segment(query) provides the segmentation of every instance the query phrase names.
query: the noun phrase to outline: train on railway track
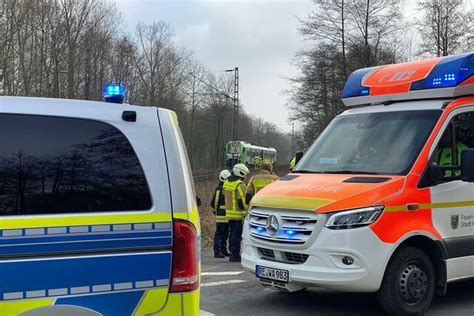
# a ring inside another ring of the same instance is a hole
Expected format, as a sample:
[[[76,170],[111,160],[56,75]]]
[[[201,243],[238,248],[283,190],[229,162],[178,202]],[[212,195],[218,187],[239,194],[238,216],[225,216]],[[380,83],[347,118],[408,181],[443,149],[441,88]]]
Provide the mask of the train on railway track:
[[[226,162],[229,167],[237,163],[241,163],[258,168],[264,163],[276,164],[277,159],[277,152],[275,148],[270,147],[266,147],[254,145],[244,141],[229,141],[225,147]]]

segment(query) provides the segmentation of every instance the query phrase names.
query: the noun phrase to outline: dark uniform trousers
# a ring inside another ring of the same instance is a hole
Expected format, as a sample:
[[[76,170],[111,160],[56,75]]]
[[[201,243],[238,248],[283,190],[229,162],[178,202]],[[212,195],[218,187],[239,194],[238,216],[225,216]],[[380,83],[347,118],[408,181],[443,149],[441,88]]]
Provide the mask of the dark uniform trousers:
[[[241,220],[229,220],[229,249],[231,256],[240,256],[241,245],[243,226],[243,221]]]
[[[229,224],[227,223],[223,223],[217,222],[216,224],[216,228],[214,238],[214,253],[218,253],[221,252],[226,253],[227,247],[227,243],[229,235]]]

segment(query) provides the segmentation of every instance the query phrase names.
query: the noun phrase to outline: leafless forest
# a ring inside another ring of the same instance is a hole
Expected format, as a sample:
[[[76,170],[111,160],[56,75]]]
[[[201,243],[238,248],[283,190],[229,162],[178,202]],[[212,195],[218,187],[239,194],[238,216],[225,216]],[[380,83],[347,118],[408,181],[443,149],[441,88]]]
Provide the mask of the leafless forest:
[[[124,32],[119,12],[112,2],[97,0],[0,0],[0,85],[5,95],[9,95],[100,100],[104,84],[113,80],[124,83],[128,91],[127,102],[147,106],[152,105],[171,109],[177,112],[194,170],[219,168],[224,165],[224,144],[232,138],[232,127],[233,109],[232,100],[225,96],[233,93],[233,74],[213,72],[193,57],[193,52],[176,44],[172,25],[160,20],[150,24],[138,24],[133,32]],[[239,139],[266,146],[276,147],[280,154],[281,162],[286,162],[289,156],[290,137],[272,124],[250,117],[245,111],[245,104],[241,104],[238,121],[239,129]],[[219,93],[202,82],[209,83],[225,94]]]
[[[384,0],[313,0],[314,11],[301,20],[300,34],[309,48],[295,56],[295,62],[300,70],[300,75],[290,81],[292,86],[287,91],[290,97],[290,118],[300,123],[299,147],[305,147],[311,143],[337,113],[344,109],[341,99],[341,92],[347,76],[356,69],[384,64],[437,56],[443,56],[474,50],[474,2],[470,0],[426,0],[414,1]]]

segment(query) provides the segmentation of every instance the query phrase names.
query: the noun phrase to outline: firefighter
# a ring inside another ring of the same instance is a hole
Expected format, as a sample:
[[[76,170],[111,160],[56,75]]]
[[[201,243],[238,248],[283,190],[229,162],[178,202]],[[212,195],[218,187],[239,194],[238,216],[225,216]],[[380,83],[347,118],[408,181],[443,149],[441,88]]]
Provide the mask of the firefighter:
[[[251,178],[247,186],[246,196],[246,200],[247,204],[248,204],[254,195],[263,188],[269,184],[277,180],[278,176],[273,173],[273,166],[268,163],[264,163],[261,170],[255,175]]]
[[[227,249],[227,244],[229,233],[229,227],[227,217],[226,219],[225,202],[223,188],[224,181],[231,176],[231,172],[228,170],[222,170],[219,176],[219,183],[216,188],[213,197],[211,201],[211,207],[213,208],[216,221],[216,228],[214,238],[214,246],[213,246],[215,258],[224,258],[230,255]]]
[[[246,202],[246,186],[244,182],[245,178],[249,173],[249,169],[243,164],[239,163],[234,166],[232,170],[233,174],[225,180],[223,187],[225,196],[226,216],[229,223],[229,247],[230,253],[229,262],[241,262],[240,254],[241,240],[243,225],[243,220],[246,215],[248,206]]]

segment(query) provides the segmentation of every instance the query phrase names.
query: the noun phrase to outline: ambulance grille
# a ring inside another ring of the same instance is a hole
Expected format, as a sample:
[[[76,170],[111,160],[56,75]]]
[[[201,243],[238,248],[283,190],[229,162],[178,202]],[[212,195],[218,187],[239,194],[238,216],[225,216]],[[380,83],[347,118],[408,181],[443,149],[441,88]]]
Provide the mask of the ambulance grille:
[[[262,257],[262,259],[270,260],[274,260],[275,258],[275,254],[273,250],[264,248],[258,248],[259,251]]]
[[[268,209],[258,208],[254,208],[250,211],[249,218],[249,233],[254,238],[269,242],[283,244],[302,244],[306,243],[314,230],[317,222],[317,214],[306,211],[291,211]],[[270,225],[270,217],[274,215],[273,222],[273,226]],[[275,223],[278,228],[275,232]]]
[[[257,247],[261,259],[276,262],[291,264],[303,264],[308,260],[309,255],[300,253],[286,252],[279,251],[265,248]]]
[[[302,264],[305,263],[309,256],[310,255],[298,253],[285,252],[285,255],[288,263]]]

